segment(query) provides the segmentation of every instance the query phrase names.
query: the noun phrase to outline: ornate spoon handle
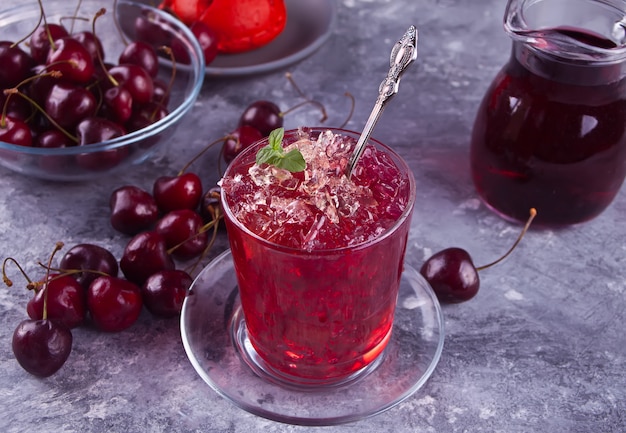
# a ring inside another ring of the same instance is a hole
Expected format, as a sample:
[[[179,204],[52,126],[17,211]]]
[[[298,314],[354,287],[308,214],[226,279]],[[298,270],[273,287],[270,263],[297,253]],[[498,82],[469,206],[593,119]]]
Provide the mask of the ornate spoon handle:
[[[379,87],[379,94],[373,109],[367,121],[346,169],[346,175],[350,177],[358,161],[361,156],[375,126],[382,112],[387,101],[398,92],[400,78],[402,74],[406,69],[417,57],[417,47],[418,33],[415,26],[410,26],[401,39],[396,43],[392,49],[390,57],[390,68],[385,79],[381,83]]]

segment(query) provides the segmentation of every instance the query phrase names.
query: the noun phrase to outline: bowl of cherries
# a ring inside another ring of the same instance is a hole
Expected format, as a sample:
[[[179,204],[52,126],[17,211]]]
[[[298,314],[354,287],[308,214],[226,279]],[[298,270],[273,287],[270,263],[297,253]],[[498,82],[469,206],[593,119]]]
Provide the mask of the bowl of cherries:
[[[143,4],[127,0],[26,0],[0,12],[0,166],[29,176],[48,180],[71,181],[91,179],[144,161],[169,142],[181,119],[192,107],[201,89],[205,73],[205,63],[201,46],[187,26],[171,14]]]

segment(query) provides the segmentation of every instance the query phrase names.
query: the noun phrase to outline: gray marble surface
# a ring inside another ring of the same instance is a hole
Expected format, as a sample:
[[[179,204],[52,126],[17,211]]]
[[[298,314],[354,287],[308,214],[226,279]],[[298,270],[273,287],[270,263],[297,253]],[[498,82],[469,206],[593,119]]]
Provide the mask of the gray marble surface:
[[[562,230],[532,230],[510,259],[481,273],[482,287],[477,297],[467,303],[444,307],[446,339],[442,357],[432,377],[415,395],[388,411],[365,420],[339,426],[310,428],[279,423],[249,414],[219,396],[200,379],[185,355],[177,320],[156,320],[145,312],[130,330],[108,335],[86,327],[74,331],[74,348],[65,366],[49,379],[35,379],[20,368],[10,348],[13,329],[24,317],[29,294],[18,286],[0,289],[0,431],[5,432],[300,432],[487,432],[618,433],[626,430],[626,242],[626,191],[622,191],[609,209],[590,223]],[[389,49],[411,23],[420,29],[418,63],[403,78],[398,96],[391,102],[373,136],[397,149],[408,161],[418,181],[418,201],[411,232],[407,262],[417,267],[432,253],[450,245],[468,249],[477,264],[489,262],[508,249],[520,230],[489,211],[478,199],[470,180],[467,147],[476,107],[494,74],[508,57],[509,41],[501,29],[505,0],[339,0],[337,27],[326,45],[310,57],[290,68],[258,76],[229,79],[207,79],[197,103],[169,147],[147,164],[98,181],[72,184],[41,182],[0,169],[0,252],[19,259],[32,275],[40,271],[35,261],[47,258],[56,240],[71,245],[85,241],[108,247],[119,258],[127,238],[115,232],[108,223],[108,198],[113,189],[127,183],[149,188],[157,176],[176,173],[202,146],[232,129],[245,105],[257,99],[269,99],[286,108],[299,100],[283,75],[288,69],[307,94],[328,106],[328,126],[341,125],[349,109],[346,90],[356,97],[356,111],[347,128],[361,129],[375,98],[378,84],[386,73]],[[217,149],[204,156],[195,166],[208,186],[218,180]],[[318,123],[318,112],[306,107],[286,117],[286,127]],[[226,235],[221,235],[212,255],[226,249]]]

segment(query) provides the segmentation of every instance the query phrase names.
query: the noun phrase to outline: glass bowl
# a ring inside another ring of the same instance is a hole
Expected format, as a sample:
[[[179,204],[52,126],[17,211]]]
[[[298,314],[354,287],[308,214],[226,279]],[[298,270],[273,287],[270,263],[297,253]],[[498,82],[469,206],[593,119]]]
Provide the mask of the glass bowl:
[[[186,25],[167,13],[146,5],[126,0],[90,0],[74,1],[58,0],[42,2],[48,24],[61,24],[73,35],[83,31],[91,31],[94,25],[93,21],[98,11],[104,8],[106,12],[95,20],[95,31],[104,51],[104,63],[117,66],[119,57],[128,43],[137,40],[152,44],[158,51],[158,71],[156,77],[169,94],[169,100],[166,107],[167,115],[138,129],[125,125],[126,135],[96,143],[49,148],[38,146],[37,137],[40,132],[33,132],[33,146],[18,145],[0,141],[0,166],[28,176],[47,180],[72,181],[95,178],[145,161],[167,142],[174,133],[181,119],[192,107],[199,94],[205,74],[205,65],[201,47]],[[0,11],[0,41],[16,41],[26,38],[19,46],[25,53],[30,53],[29,35],[37,26],[41,14],[37,1],[28,0]],[[99,91],[93,80],[84,85],[95,95],[97,104],[101,104],[103,91]],[[31,123],[31,131],[42,131],[41,123],[50,125],[48,120]],[[169,46],[180,61],[172,62],[169,54],[163,50],[162,46]],[[31,104],[31,112],[38,112]],[[66,130],[73,136],[75,131]],[[13,99],[21,95],[12,95]],[[138,104],[133,103],[134,110]]]

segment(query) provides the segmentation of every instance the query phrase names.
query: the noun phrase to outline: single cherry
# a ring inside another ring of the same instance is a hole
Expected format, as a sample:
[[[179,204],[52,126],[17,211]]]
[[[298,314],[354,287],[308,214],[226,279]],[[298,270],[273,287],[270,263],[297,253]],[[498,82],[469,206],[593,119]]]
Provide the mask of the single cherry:
[[[149,277],[142,287],[142,296],[146,307],[152,314],[163,317],[174,317],[179,315],[187,292],[193,281],[189,274],[181,270],[164,270],[156,273]]]
[[[170,255],[168,254],[166,245],[163,236],[155,231],[147,231],[138,234],[131,239],[124,249],[123,255],[120,261],[120,268],[127,279],[132,282],[140,286],[152,275],[158,271],[165,270],[174,269],[175,265]]]
[[[92,320],[98,329],[108,332],[118,332],[126,329],[136,322],[141,312],[143,304],[140,287],[129,281],[120,278],[109,276],[101,276],[94,280],[89,287],[87,294],[87,304]]]
[[[90,91],[81,86],[65,82],[53,84],[45,101],[45,110],[48,115],[62,127],[68,129],[73,128],[84,119],[95,115],[97,107],[96,99]]]
[[[41,64],[45,63],[48,55],[51,48],[50,41],[54,41],[63,37],[69,36],[67,29],[61,25],[52,23],[46,25],[42,25],[37,28],[31,36],[29,43],[30,54],[37,64]]]
[[[263,137],[262,133],[257,129],[248,125],[240,125],[237,129],[227,136],[223,144],[222,153],[224,160],[228,163],[232,161],[240,152],[254,143],[262,139]]]
[[[135,64],[121,64],[116,66],[115,66],[108,71],[111,77],[120,85],[126,88],[132,96],[134,102],[138,104],[144,104],[150,102],[152,98],[154,90],[153,80],[149,73],[143,68]]]
[[[113,228],[122,233],[130,235],[135,235],[140,232],[150,229],[154,223],[158,220],[159,212],[156,202],[150,193],[136,186],[131,185],[127,185],[118,188],[112,192],[109,202],[111,212],[110,217],[110,222]]]
[[[12,349],[19,364],[29,373],[41,377],[49,377],[60,369],[69,357],[72,345],[72,335],[70,330],[46,318],[38,320],[28,319],[21,321],[13,333],[12,342]]]
[[[221,204],[221,188],[218,186],[213,186],[204,193],[200,206],[200,213],[205,223],[208,223],[217,221],[223,217],[223,210]]]
[[[153,186],[153,195],[160,210],[164,212],[168,212],[180,209],[191,209],[193,210],[197,208],[201,199],[203,192],[202,182],[197,174],[190,172],[186,172],[173,177],[171,176],[163,176],[156,179]]]
[[[28,319],[21,321],[14,331],[12,339],[12,349],[19,364],[28,372],[39,377],[47,377],[53,374],[61,368],[69,356],[72,345],[72,335],[70,330],[48,316],[49,301],[50,291],[45,287],[51,283],[50,268],[55,253],[62,248],[63,244],[58,242],[48,262],[44,279],[45,285],[43,290],[41,319]],[[5,266],[8,261],[13,259],[9,258],[4,261],[2,270],[4,282],[10,287],[13,283],[6,277]],[[21,271],[25,275],[21,267]]]
[[[118,275],[119,267],[116,258],[109,250],[98,245],[86,243],[82,243],[74,246],[67,251],[60,261],[60,268],[65,271],[71,271],[79,270],[83,272],[72,273],[73,278],[82,286],[85,292],[94,280],[103,274],[115,277]]]
[[[173,256],[182,260],[187,260],[199,256],[207,248],[208,242],[208,232],[203,228],[204,222],[201,216],[195,211],[188,209],[179,209],[171,211],[165,215],[156,223],[155,230],[163,236],[167,248],[171,251]]]
[[[93,61],[96,65],[99,58],[104,57],[104,50],[102,44],[100,40],[93,32],[85,31],[74,33],[70,36],[80,42],[87,50],[91,55]]]
[[[121,64],[133,64],[141,67],[152,77],[156,77],[158,70],[158,59],[156,51],[152,45],[142,41],[135,41],[128,44],[120,55],[118,63]]]
[[[284,118],[279,107],[274,102],[263,100],[252,102],[243,112],[239,121],[239,125],[247,125],[255,128],[264,136],[269,136],[270,132],[278,128],[283,127],[284,123]]]
[[[32,146],[33,142],[32,134],[30,128],[26,122],[7,116],[2,116],[0,119],[0,140],[8,143],[25,146]]]
[[[533,207],[528,220],[513,246],[502,256],[493,262],[480,267],[475,266],[471,257],[466,250],[455,247],[445,249],[433,255],[422,266],[419,273],[428,281],[441,303],[458,303],[466,301],[474,297],[478,293],[480,282],[478,272],[494,265],[505,259],[517,246],[528,229],[537,212]]]
[[[94,63],[90,52],[77,40],[67,36],[54,41],[54,45],[49,52],[46,63],[49,71],[58,71],[62,73],[64,77],[78,83],[86,83],[91,80],[95,70]]]
[[[4,89],[13,87],[29,76],[31,68],[35,66],[35,62],[30,55],[25,52],[15,44],[9,41],[0,41],[0,88]]]
[[[42,283],[41,287],[27,303],[27,312],[30,318],[36,320],[43,319],[44,303],[44,299],[47,295],[47,305],[48,319],[55,322],[69,330],[83,324],[86,314],[86,299],[84,290],[77,280],[68,275],[50,274],[47,283]]]

